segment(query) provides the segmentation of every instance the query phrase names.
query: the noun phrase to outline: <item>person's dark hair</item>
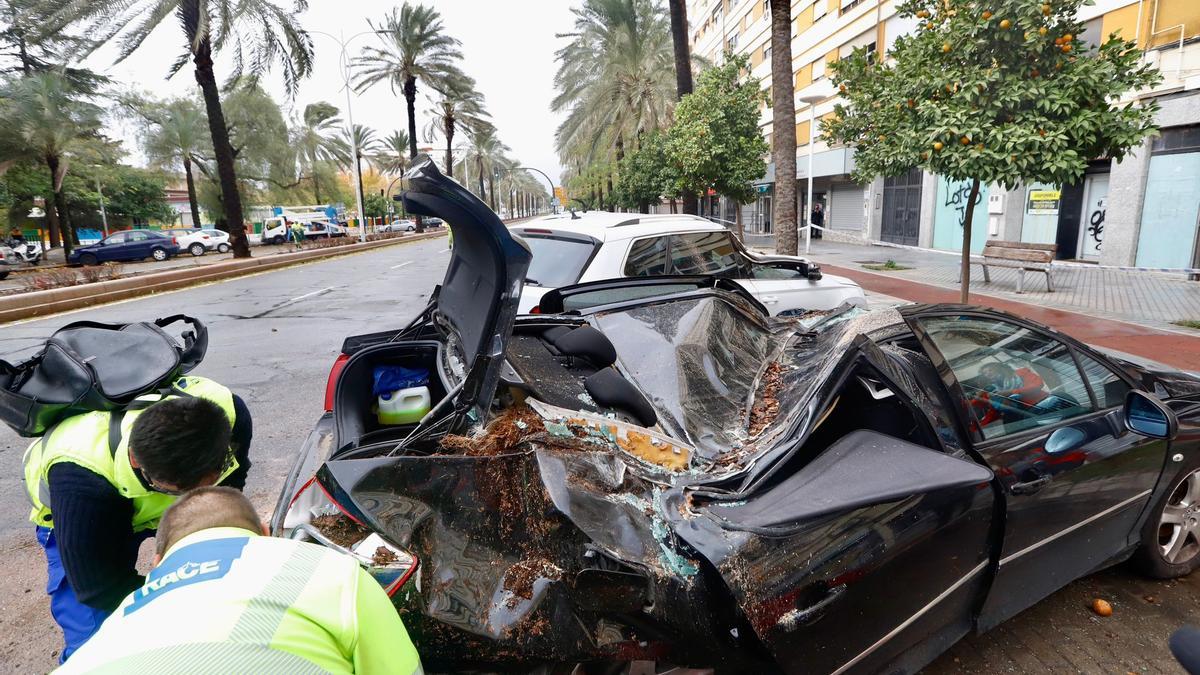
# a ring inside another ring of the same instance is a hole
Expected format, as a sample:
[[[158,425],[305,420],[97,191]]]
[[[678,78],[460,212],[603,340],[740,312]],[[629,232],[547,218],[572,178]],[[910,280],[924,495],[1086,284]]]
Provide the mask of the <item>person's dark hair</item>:
[[[160,483],[167,483],[184,490],[196,487],[203,479],[221,471],[230,453],[231,426],[225,413],[216,403],[202,398],[178,397],[156,403],[139,414],[132,427],[129,444],[130,452],[148,479]]]
[[[251,503],[240,491],[225,486],[209,486],[194,489],[186,493],[167,509],[160,522],[156,537],[156,553],[161,555],[177,542],[189,535],[202,530],[218,527],[236,527],[260,533],[263,528],[261,519]]]

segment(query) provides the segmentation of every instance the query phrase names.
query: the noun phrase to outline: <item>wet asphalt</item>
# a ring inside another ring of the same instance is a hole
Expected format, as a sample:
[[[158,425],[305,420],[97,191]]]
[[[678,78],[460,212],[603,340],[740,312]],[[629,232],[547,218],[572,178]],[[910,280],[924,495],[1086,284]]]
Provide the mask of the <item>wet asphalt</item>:
[[[403,244],[275,271],[40,319],[0,326],[0,357],[11,362],[27,355],[57,328],[78,320],[120,323],[149,320],[178,313],[190,314],[204,322],[209,330],[209,348],[204,362],[193,372],[226,384],[246,400],[254,420],[253,462],[246,492],[264,515],[269,515],[295,452],[322,411],[325,381],[345,336],[401,327],[422,309],[433,287],[441,281],[449,256],[444,237]],[[62,639],[47,610],[44,558],[35,541],[23,482],[22,455],[29,442],[0,425],[0,572],[6,580],[0,587],[0,672],[45,672],[53,666]]]

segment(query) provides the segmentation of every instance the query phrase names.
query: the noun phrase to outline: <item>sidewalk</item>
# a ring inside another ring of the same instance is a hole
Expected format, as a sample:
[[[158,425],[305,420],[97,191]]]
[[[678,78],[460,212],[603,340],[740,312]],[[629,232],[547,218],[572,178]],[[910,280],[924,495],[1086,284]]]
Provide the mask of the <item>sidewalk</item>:
[[[1200,370],[1200,331],[1172,324],[1177,320],[1200,320],[1200,282],[1190,282],[1182,275],[1113,270],[1075,266],[1057,266],[1053,273],[1054,292],[1045,291],[1044,276],[1038,273],[1026,273],[1024,294],[1015,293],[1017,270],[991,268],[991,283],[984,283],[980,266],[972,265],[971,304],[987,305],[1039,321],[1084,341],[1189,370]],[[958,302],[958,256],[917,250],[814,240],[810,255],[826,272],[852,278],[868,290],[916,302]],[[911,269],[897,271],[865,269],[863,264],[882,264],[889,260]]]

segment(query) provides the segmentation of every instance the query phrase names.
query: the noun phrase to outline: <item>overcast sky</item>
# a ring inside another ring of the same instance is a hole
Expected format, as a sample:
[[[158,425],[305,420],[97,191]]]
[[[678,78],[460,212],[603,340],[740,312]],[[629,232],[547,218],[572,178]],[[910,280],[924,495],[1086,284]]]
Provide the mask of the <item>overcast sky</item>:
[[[571,3],[560,0],[440,0],[432,3],[442,15],[447,32],[462,41],[463,69],[476,80],[503,141],[521,163],[546,171],[557,184],[561,170],[553,144],[553,135],[561,117],[550,112],[549,105],[553,96],[554,52],[565,42],[553,36],[572,28]],[[170,80],[165,79],[167,69],[181,50],[182,35],[177,21],[170,16],[135,54],[120,64],[112,65],[115,53],[106,47],[89,60],[88,65],[107,74],[122,84],[131,84],[161,96],[188,94],[196,90],[191,64]],[[296,101],[287,102],[280,77],[268,75],[263,83],[282,104],[287,117],[311,102],[326,100],[344,110],[346,103],[338,60],[340,48],[335,41],[322,35],[313,35],[317,61],[312,75],[302,83]],[[398,2],[387,0],[310,0],[310,6],[301,19],[304,28],[349,36],[368,29],[367,19],[379,22]],[[382,84],[353,98],[354,122],[375,128],[381,137],[406,126],[404,99]],[[430,105],[427,90],[419,90],[417,106],[418,144],[423,144]],[[366,34],[351,41],[348,49],[353,56],[378,37]],[[118,128],[114,130],[134,150],[134,128]],[[218,62],[218,78],[228,72],[226,63]],[[444,141],[437,140],[434,147],[444,148]]]

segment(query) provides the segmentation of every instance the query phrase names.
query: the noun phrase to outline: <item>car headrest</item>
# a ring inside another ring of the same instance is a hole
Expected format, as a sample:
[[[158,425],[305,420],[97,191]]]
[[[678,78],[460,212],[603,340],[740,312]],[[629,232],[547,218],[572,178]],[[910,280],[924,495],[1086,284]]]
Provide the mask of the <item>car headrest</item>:
[[[543,335],[559,352],[566,355],[586,359],[598,368],[605,368],[612,365],[616,362],[616,353],[615,348],[609,339],[601,332],[589,325],[584,325],[576,328],[567,330],[551,329]]]
[[[641,392],[637,388],[614,369],[606,367],[587,377],[584,382],[585,389],[596,402],[604,406],[617,409],[630,414],[643,426],[650,427],[657,423],[656,412]]]

